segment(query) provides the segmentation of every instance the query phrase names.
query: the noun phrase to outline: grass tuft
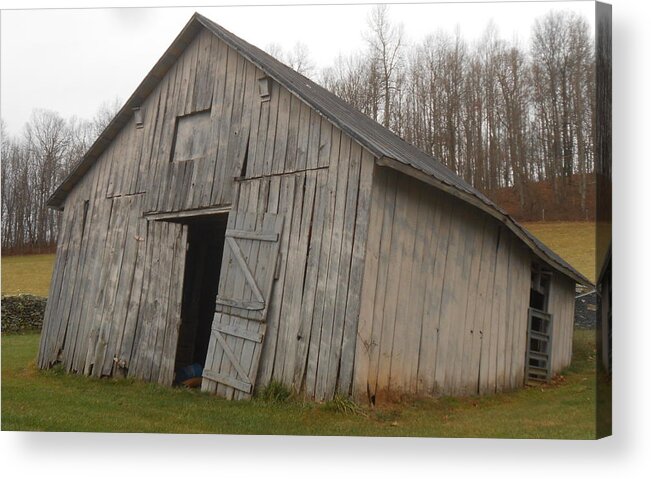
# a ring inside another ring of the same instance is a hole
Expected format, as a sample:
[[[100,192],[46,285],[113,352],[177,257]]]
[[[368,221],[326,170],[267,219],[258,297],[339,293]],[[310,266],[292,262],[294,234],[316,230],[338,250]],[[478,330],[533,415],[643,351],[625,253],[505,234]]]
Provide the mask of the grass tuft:
[[[258,396],[259,399],[266,402],[279,403],[289,402],[293,398],[293,394],[289,388],[279,381],[273,380],[266,387],[262,389]]]
[[[339,394],[336,394],[332,400],[326,402],[323,406],[324,410],[341,414],[347,414],[363,416],[368,416],[366,412],[362,407],[347,396]]]
[[[66,374],[65,366],[61,363],[57,363],[54,365],[48,370],[43,374],[50,374],[56,376],[61,376]]]

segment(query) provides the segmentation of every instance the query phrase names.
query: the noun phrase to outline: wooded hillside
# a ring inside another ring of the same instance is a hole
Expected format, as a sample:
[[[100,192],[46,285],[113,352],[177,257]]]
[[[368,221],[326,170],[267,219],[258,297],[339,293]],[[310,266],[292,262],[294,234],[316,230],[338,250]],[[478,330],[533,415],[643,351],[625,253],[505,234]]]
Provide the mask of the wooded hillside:
[[[518,211],[527,212],[523,219],[540,219],[542,206],[533,193],[532,183],[543,182],[551,187],[551,204],[546,206],[548,216],[554,216],[553,208],[565,208],[568,191],[577,192],[578,200],[574,211],[562,215],[564,219],[585,219],[589,214],[589,176],[594,170],[595,84],[595,67],[593,35],[585,19],[572,12],[552,12],[536,21],[527,46],[502,39],[494,25],[489,23],[480,41],[471,45],[458,33],[435,32],[420,43],[409,44],[401,27],[392,23],[386,6],[375,9],[371,16],[366,34],[368,50],[339,58],[337,64],[322,73],[323,85],[409,142],[430,154],[496,201],[504,188],[513,188],[518,196]]]

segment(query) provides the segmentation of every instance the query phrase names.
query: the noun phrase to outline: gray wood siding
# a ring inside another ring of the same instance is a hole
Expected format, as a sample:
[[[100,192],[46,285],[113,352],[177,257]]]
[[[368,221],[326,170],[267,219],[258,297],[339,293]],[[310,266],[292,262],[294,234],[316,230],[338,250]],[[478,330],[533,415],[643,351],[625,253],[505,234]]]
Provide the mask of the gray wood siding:
[[[65,233],[60,236],[54,274],[47,306],[39,356],[39,367],[46,367],[59,358],[67,370],[95,376],[126,375],[171,385],[180,313],[183,270],[185,260],[186,228],[178,224],[146,221],[141,218],[143,194],[108,199],[102,198],[90,202],[85,226],[82,231],[83,201],[78,202],[79,207],[65,209],[63,221]]]
[[[107,176],[99,187],[104,189],[107,198],[147,192],[143,212],[168,212],[231,204],[234,177],[257,177],[328,166],[328,152],[333,126],[291,93],[273,81],[270,101],[261,101],[257,81],[265,74],[209,32],[203,30],[188,46],[142,105],[144,128],[137,129],[132,121],[123,128],[103,154],[97,163],[109,163]],[[210,140],[205,158],[186,161],[172,161],[175,131],[178,117],[210,110]],[[315,151],[307,152],[308,144]],[[243,169],[245,157],[248,166]]]
[[[279,214],[284,217],[276,279],[273,286],[266,320],[267,325],[255,388],[265,387],[273,380],[282,382],[308,397],[321,400],[332,398],[335,392],[350,394],[365,245],[374,158],[348,137],[333,129],[332,148],[328,148],[330,168],[318,168],[285,175],[246,179],[239,182],[238,211]],[[320,149],[311,147],[311,138],[307,143],[307,161],[317,165]],[[228,397],[243,397],[238,392],[230,391]]]
[[[144,215],[231,205],[239,190],[239,206],[247,204],[250,210],[284,214],[278,277],[274,282],[257,385],[264,386],[274,378],[319,399],[332,397],[335,391],[350,392],[373,165],[373,157],[314,110],[273,81],[269,101],[261,101],[256,80],[264,73],[205,30],[197,35],[143,103],[144,128],[137,129],[133,120],[126,125],[66,199],[38,364],[45,368],[60,359],[68,371],[97,375],[126,375],[170,385],[178,335],[187,230],[180,224],[147,220]],[[211,135],[206,159],[172,162],[174,131],[177,117],[210,109]],[[83,221],[85,200],[88,204],[85,225]]]
[[[483,394],[515,388],[523,384],[531,258],[529,251],[504,227],[488,216],[434,188],[386,168],[377,168],[372,195],[354,374],[354,394],[359,400],[396,394],[453,395]]]
[[[552,374],[559,374],[564,368],[570,365],[572,357],[572,345],[574,326],[575,284],[572,280],[557,273],[553,273],[550,289],[550,295],[548,303],[548,312],[553,314],[552,349]]]

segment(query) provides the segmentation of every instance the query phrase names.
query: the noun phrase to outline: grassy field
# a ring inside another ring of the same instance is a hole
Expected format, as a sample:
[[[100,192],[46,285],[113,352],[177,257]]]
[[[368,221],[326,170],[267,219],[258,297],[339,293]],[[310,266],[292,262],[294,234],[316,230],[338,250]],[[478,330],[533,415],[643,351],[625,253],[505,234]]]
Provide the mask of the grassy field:
[[[494,396],[456,399],[450,398],[417,400],[375,408],[352,408],[350,403],[339,401],[322,404],[307,403],[294,399],[279,402],[257,399],[250,401],[227,401],[192,390],[167,388],[130,380],[96,379],[63,373],[59,370],[40,371],[35,368],[34,361],[38,345],[38,334],[2,336],[2,430],[73,431],[309,435],[468,437],[588,439],[595,437],[595,416],[594,331],[576,330],[573,365],[553,384]]]
[[[548,246],[589,279],[595,282],[596,227],[594,222],[547,222],[545,223],[525,223],[524,226]]]
[[[40,254],[36,255],[14,256],[2,256],[2,272],[1,276],[2,282],[2,295],[31,294],[46,297],[48,293],[55,255],[53,254]]]

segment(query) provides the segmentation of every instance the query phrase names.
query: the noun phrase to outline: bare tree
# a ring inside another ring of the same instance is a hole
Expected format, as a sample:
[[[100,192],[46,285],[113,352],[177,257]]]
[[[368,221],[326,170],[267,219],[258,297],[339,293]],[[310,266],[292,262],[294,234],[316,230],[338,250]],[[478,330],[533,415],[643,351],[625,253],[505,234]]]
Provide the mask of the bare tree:
[[[283,61],[284,57],[284,51],[282,47],[279,43],[275,42],[271,42],[266,45],[264,49],[268,54],[280,61]]]
[[[287,65],[299,73],[307,77],[313,76],[315,71],[315,66],[310,57],[309,47],[301,42],[297,42],[287,56]]]
[[[298,41],[289,52],[285,51],[281,45],[277,43],[271,43],[266,46],[265,51],[272,56],[285,64],[299,73],[307,77],[312,77],[315,73],[315,66],[310,57],[309,49],[306,44]]]
[[[541,128],[543,135],[546,175],[551,177],[558,202],[563,198],[564,186],[572,181],[573,174],[578,171],[581,178],[582,209],[585,209],[585,173],[587,169],[588,157],[587,151],[590,137],[586,113],[591,107],[589,99],[592,95],[590,78],[594,62],[592,55],[592,43],[589,37],[587,23],[577,14],[569,12],[552,12],[535,22],[532,38],[532,55],[537,115],[541,117]]]
[[[421,43],[408,48],[389,20],[386,7],[379,7],[372,12],[366,37],[370,53],[339,57],[333,66],[322,72],[321,80],[323,84],[348,102],[442,162],[479,189],[492,196],[504,188],[515,188],[521,210],[533,211],[539,198],[532,196],[530,183],[549,180],[560,202],[565,184],[569,184],[578,172],[582,211],[586,208],[587,176],[593,169],[593,150],[591,129],[594,122],[594,60],[586,22],[576,15],[553,13],[541,18],[532,33],[531,49],[527,50],[517,43],[502,40],[495,25],[490,21],[481,40],[470,48],[457,31],[452,35],[440,31],[429,36]]]
[[[119,97],[116,97],[112,100],[103,102],[100,106],[97,112],[91,121],[93,137],[97,138],[104,130],[113,119],[119,111],[123,103]]]
[[[46,201],[61,177],[67,150],[70,144],[70,139],[65,120],[57,113],[47,110],[35,110],[25,128],[25,138],[27,147],[35,169],[33,191],[37,204],[41,206],[36,209],[36,233],[35,244],[50,244],[55,241],[56,227],[56,220],[53,212],[45,206]]]
[[[54,247],[58,231],[58,213],[46,207],[46,202],[54,190],[81,158],[98,135],[112,119],[119,106],[119,100],[112,103],[105,103],[91,122],[74,117],[66,121],[56,112],[40,109],[34,110],[20,137],[14,138],[9,135],[3,122],[0,129],[2,144],[2,246],[4,251],[29,252],[47,251]]]
[[[377,121],[380,99],[376,72],[373,65],[364,54],[354,54],[349,56],[339,56],[332,67],[324,69],[320,76],[320,80],[324,86],[351,105]]]
[[[524,207],[528,190],[527,186],[530,175],[527,161],[528,155],[526,140],[526,135],[529,88],[529,72],[525,56],[515,45],[510,47],[503,47],[499,54],[499,67],[496,72],[503,109],[503,122],[505,127],[506,143],[508,159],[508,177],[512,179],[512,183],[518,193],[521,208]]]
[[[403,25],[392,25],[389,20],[387,5],[377,5],[372,11],[368,20],[368,26],[369,30],[365,35],[371,51],[372,58],[379,73],[379,80],[383,95],[383,103],[382,122],[385,127],[389,127],[391,119],[391,96],[396,90],[396,81],[398,74],[398,70],[402,60],[401,56],[403,44]]]

